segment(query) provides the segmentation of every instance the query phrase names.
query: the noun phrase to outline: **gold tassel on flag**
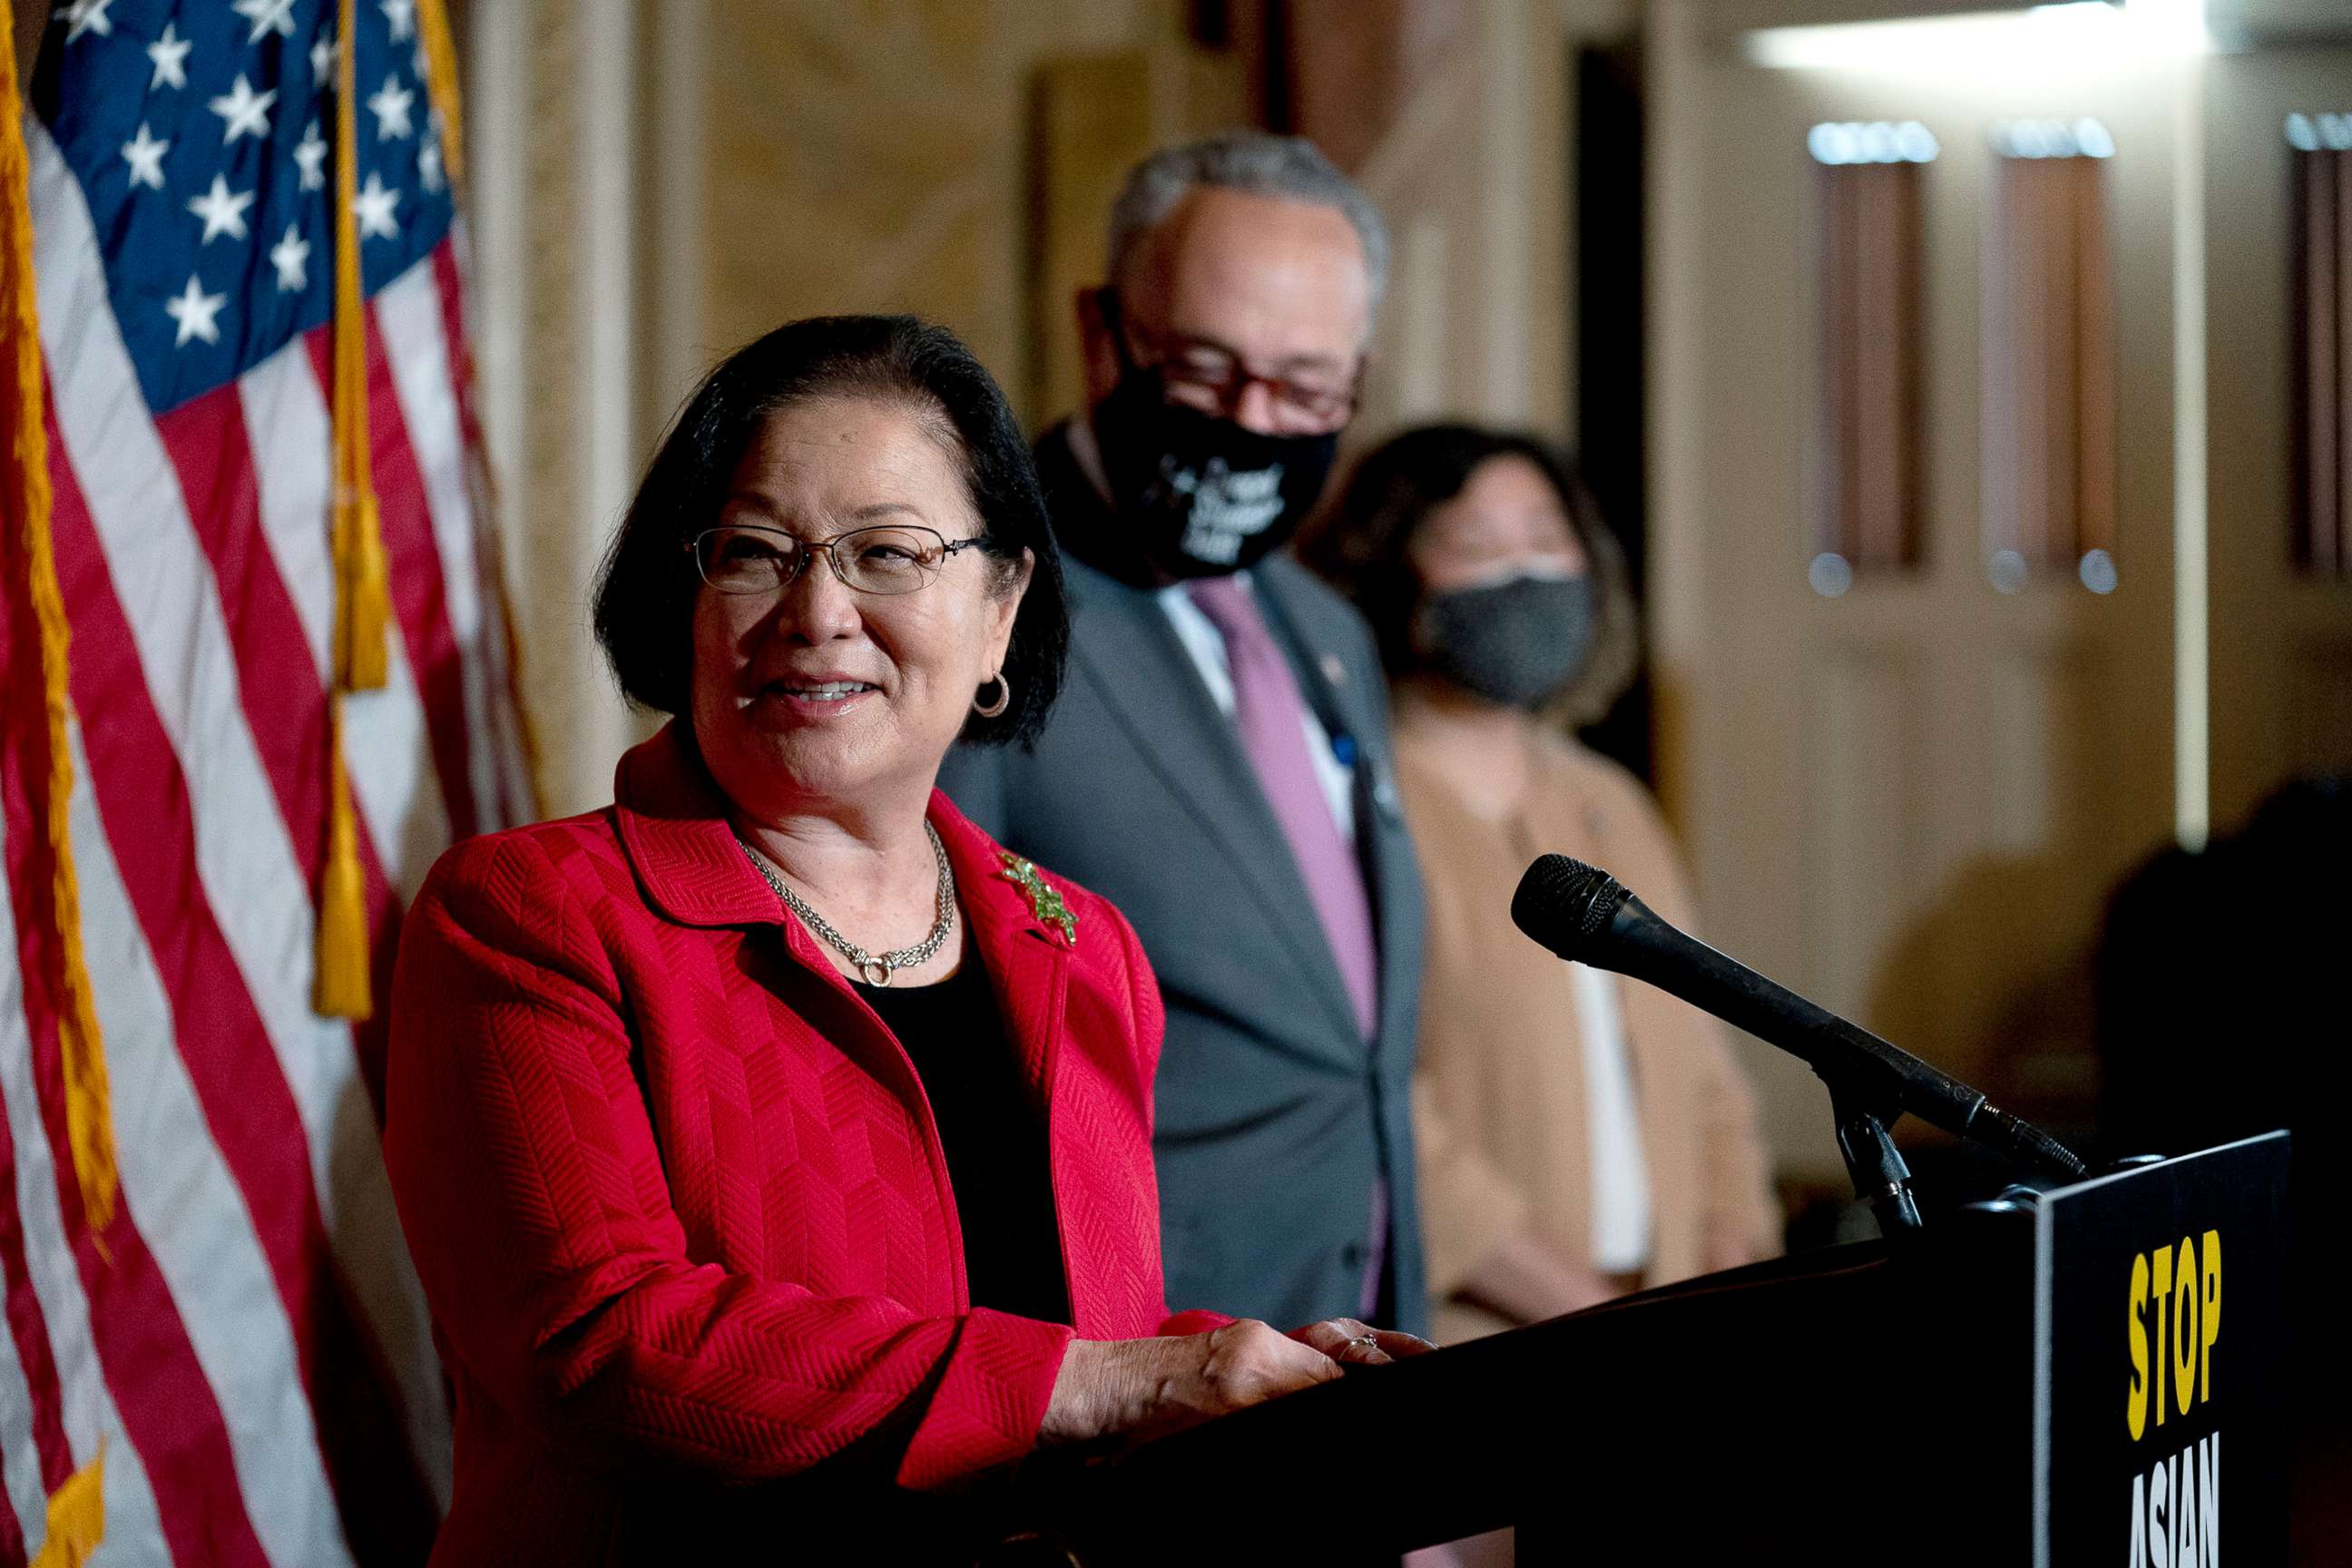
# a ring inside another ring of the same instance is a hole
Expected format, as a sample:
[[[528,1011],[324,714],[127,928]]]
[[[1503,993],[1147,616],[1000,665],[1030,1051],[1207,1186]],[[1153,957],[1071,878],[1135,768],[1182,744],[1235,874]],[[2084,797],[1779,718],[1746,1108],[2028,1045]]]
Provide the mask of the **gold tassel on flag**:
[[[322,1016],[365,1019],[372,1012],[368,931],[364,898],[364,879],[357,848],[356,827],[343,752],[343,697],[330,693],[330,797],[329,840],[320,880],[313,1010]]]
[[[320,885],[312,1005],[322,1016],[363,1019],[373,1012],[363,878],[358,854],[354,809],[343,757],[344,694],[385,685],[390,613],[387,567],[372,476],[367,409],[366,330],[357,217],[356,0],[340,0],[337,103],[332,428],[334,495],[331,527],[337,590],[334,689],[329,692],[328,837]]]
[[[367,406],[366,331],[357,216],[356,0],[340,0],[336,166],[336,293],[333,321],[334,394],[331,411],[334,454],[333,550],[338,579],[337,684],[345,691],[382,688],[387,679],[385,639],[389,622],[388,574],[372,476]]]
[[[73,778],[68,740],[68,630],[55,567],[32,234],[27,201],[29,160],[21,129],[22,110],[12,52],[0,60],[0,342],[6,362],[0,369],[0,426],[10,432],[0,458],[0,559],[12,623],[36,629],[44,713],[47,764],[25,779],[41,836],[29,858],[47,861],[49,910],[56,927],[47,946],[56,1001],[68,1139],[88,1231],[104,1252],[103,1234],[115,1216],[119,1187],[108,1068],[82,945],[78,888],[71,851],[69,816]],[[0,0],[0,33],[13,37],[12,5]]]
[[[464,173],[461,128],[461,102],[457,56],[444,0],[423,0],[418,10],[419,26],[425,50],[430,103],[442,118],[442,163],[453,189],[462,195]]]
[[[90,1561],[104,1539],[103,1439],[98,1454],[50,1495],[47,1501],[45,1539],[29,1568],[79,1568]]]
[[[347,486],[340,481],[336,487],[335,555],[341,593],[342,640],[337,684],[345,691],[381,689],[387,681],[388,573],[376,500],[367,480]],[[357,416],[362,433],[350,444],[365,452],[364,414]],[[364,399],[364,381],[354,396]]]

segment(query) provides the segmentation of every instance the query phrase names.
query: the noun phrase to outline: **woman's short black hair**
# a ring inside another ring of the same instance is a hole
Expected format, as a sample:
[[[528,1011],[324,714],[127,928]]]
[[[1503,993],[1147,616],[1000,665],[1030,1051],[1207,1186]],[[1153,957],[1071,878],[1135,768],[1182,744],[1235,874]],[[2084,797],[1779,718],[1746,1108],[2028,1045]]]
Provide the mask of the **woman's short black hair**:
[[[1024,548],[1035,562],[1013,631],[1003,672],[1011,688],[1010,704],[999,717],[970,717],[962,738],[981,744],[1032,740],[1042,727],[1061,685],[1068,636],[1062,574],[1044,500],[1020,426],[995,381],[952,331],[908,315],[816,317],[790,322],[734,352],[708,374],[672,422],[601,565],[593,603],[593,628],[625,696],[639,705],[671,714],[687,712],[692,666],[691,621],[701,583],[687,543],[718,521],[740,462],[766,417],[793,404],[822,396],[861,396],[906,405],[930,425],[955,459],[982,523],[985,547],[1008,586]]]
[[[1547,710],[1569,724],[1591,722],[1604,713],[1630,681],[1639,660],[1636,614],[1622,550],[1602,519],[1577,465],[1568,455],[1531,434],[1448,423],[1409,429],[1372,449],[1356,465],[1336,505],[1324,510],[1297,544],[1300,559],[1351,598],[1369,621],[1381,656],[1392,680],[1423,669],[1414,625],[1423,587],[1410,550],[1419,528],[1432,511],[1460,494],[1478,467],[1497,457],[1524,458],[1544,474],[1559,495],[1587,557],[1598,616],[1593,648],[1578,678]]]

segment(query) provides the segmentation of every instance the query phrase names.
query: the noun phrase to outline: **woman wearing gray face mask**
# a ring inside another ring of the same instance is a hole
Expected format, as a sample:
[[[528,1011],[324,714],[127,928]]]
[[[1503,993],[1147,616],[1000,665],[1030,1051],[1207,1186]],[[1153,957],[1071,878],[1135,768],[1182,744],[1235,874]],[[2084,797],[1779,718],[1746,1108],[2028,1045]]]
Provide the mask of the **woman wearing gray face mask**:
[[[1438,425],[1397,436],[1359,464],[1339,504],[1300,543],[1301,557],[1351,595],[1369,617],[1395,685],[1397,778],[1428,885],[1430,942],[1414,1096],[1433,1315],[1442,1342],[1579,1310],[1626,1290],[1747,1262],[1777,1250],[1780,1219],[1769,1197],[1748,1087],[1717,1022],[1649,988],[1555,959],[1514,930],[1507,910],[1519,875],[1537,854],[1559,851],[1610,868],[1674,923],[1688,928],[1687,879],[1652,796],[1633,775],[1575,742],[1570,725],[1597,717],[1623,688],[1634,663],[1633,610],[1621,558],[1572,467],[1533,437]]]

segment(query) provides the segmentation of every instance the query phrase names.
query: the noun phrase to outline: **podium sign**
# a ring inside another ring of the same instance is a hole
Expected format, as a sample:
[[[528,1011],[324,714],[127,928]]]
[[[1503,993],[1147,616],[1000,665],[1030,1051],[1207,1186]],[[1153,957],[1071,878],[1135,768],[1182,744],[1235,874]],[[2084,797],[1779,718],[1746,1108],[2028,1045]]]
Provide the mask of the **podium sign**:
[[[2284,1363],[2287,1134],[2277,1132],[2044,1194],[2035,1220],[2034,1567],[2249,1568],[2285,1563],[2286,1526],[2282,1376]]]

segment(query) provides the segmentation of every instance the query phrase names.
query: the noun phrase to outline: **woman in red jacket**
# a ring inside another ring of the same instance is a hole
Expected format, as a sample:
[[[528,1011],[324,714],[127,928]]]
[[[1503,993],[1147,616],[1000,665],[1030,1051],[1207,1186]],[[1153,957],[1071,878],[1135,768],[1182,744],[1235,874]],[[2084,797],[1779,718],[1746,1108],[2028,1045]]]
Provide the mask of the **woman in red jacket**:
[[[1066,626],[1053,542],[1019,429],[992,380],[949,332],[902,317],[797,321],[738,352],[698,389],[657,453],[604,569],[595,625],[625,691],[674,721],[622,759],[608,810],[467,841],[436,866],[404,927],[394,1003],[385,1142],[394,1186],[457,1394],[457,1480],[436,1563],[647,1562],[752,1543],[784,1559],[951,1544],[967,1511],[950,1497],[1040,1448],[1200,1419],[1422,1346],[1340,1319],[1286,1334],[1209,1313],[1167,1315],[1150,1132],[1161,1004],[1136,937],[1112,905],[1000,850],[931,786],[951,742],[1015,742],[1039,724],[1058,686]]]

